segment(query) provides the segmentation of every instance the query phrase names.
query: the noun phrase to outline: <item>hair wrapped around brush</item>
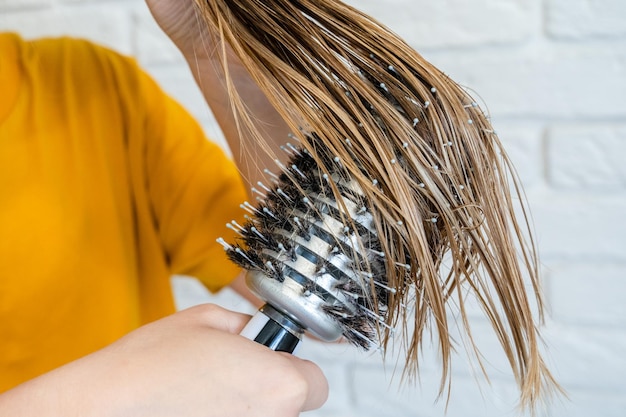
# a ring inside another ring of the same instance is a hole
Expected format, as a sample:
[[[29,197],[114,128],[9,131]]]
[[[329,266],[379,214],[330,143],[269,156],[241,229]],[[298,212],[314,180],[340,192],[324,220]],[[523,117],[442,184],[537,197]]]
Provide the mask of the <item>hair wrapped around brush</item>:
[[[401,331],[393,340],[401,342],[406,353],[404,371],[410,376],[416,373],[423,334],[434,329],[442,359],[442,392],[449,382],[450,372],[452,316],[457,318],[478,361],[480,356],[472,340],[465,300],[476,300],[487,316],[507,356],[521,390],[521,405],[531,406],[556,384],[540,356],[538,331],[529,298],[537,299],[540,320],[542,307],[535,248],[531,236],[523,204],[519,220],[514,214],[513,196],[523,202],[517,178],[486,116],[466,91],[424,59],[397,36],[364,13],[335,0],[196,0],[201,17],[229,46],[289,126],[300,143],[322,168],[327,158],[339,158],[345,171],[358,183],[372,212],[386,266],[387,284],[397,290],[387,299],[386,324]],[[230,98],[240,125],[253,129],[242,98],[233,90]],[[379,328],[383,348],[390,344],[389,326]]]

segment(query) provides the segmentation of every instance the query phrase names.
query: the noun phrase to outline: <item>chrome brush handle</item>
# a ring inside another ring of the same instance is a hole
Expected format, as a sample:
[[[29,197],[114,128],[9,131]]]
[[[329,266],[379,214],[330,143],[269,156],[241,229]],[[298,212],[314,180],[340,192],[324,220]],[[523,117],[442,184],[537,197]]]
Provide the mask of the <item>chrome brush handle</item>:
[[[264,345],[275,351],[280,351],[293,353],[301,339],[303,332],[302,327],[286,315],[281,313],[269,304],[266,304],[260,308],[240,333],[244,337]]]

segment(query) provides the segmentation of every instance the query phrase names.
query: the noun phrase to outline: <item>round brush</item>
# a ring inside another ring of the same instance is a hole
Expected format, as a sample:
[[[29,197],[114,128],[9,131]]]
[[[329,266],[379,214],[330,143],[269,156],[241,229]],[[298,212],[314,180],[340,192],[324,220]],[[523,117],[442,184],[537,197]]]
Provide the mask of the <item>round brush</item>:
[[[342,337],[366,349],[378,344],[379,326],[385,326],[388,297],[395,291],[387,285],[384,255],[379,245],[370,210],[359,186],[343,168],[339,158],[321,156],[321,165],[305,150],[289,144],[283,148],[292,155],[285,165],[279,163],[282,172],[278,175],[266,171],[272,178],[273,185],[258,184],[261,189],[252,190],[261,195],[257,206],[246,202],[241,207],[250,213],[244,226],[233,221],[229,226],[241,236],[240,242],[231,244],[219,239],[231,260],[248,271],[246,279],[249,288],[266,303],[243,330],[242,334],[275,350],[293,352],[305,330],[323,340],[333,341]],[[335,200],[332,190],[334,186],[339,192],[342,201]]]

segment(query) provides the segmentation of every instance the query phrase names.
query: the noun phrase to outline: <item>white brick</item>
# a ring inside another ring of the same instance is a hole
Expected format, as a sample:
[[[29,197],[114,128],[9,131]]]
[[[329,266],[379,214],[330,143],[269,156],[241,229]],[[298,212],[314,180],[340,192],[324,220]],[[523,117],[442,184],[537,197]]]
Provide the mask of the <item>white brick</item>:
[[[560,196],[551,194],[529,193],[530,207],[533,215],[536,240],[542,256],[565,259],[573,259],[589,261],[613,259],[626,260],[626,223],[623,218],[626,211],[626,195],[622,194],[604,195],[596,194],[566,195]]]
[[[103,2],[108,1],[109,3],[117,0],[54,0],[57,2],[69,4],[81,4],[99,1],[103,3]],[[137,0],[125,0],[127,3],[132,1],[137,2]]]
[[[43,8],[51,5],[51,0],[0,0],[0,11],[17,10],[35,8]],[[2,24],[2,20],[6,17],[0,14],[0,24]]]
[[[622,392],[610,392],[614,390],[585,390],[573,388],[568,390],[569,399],[564,400],[557,402],[553,405],[550,417],[624,417],[626,408],[626,395]]]
[[[352,380],[354,390],[352,394],[355,401],[355,408],[361,417],[396,416],[400,417],[445,415],[449,417],[492,417],[515,416],[512,412],[517,400],[516,387],[493,378],[492,386],[488,386],[484,380],[454,375],[452,382],[452,391],[446,413],[446,396],[436,402],[439,385],[439,378],[437,374],[423,373],[419,385],[400,387],[395,383],[391,384],[385,379],[382,368],[360,366],[353,369]]]
[[[0,30],[7,31],[15,31],[27,39],[53,36],[70,36],[84,38],[107,46],[119,52],[128,54],[132,53],[131,22],[130,15],[123,9],[113,8],[102,5],[95,5],[87,8],[57,9],[43,11],[17,12],[7,13],[5,18],[0,20]]]
[[[546,25],[548,34],[556,38],[564,38],[583,39],[591,37],[622,36],[626,35],[626,3],[622,0],[548,0],[546,4]]]
[[[626,187],[626,125],[574,125],[554,127],[549,130],[548,137],[548,162],[550,183],[557,187],[581,189],[596,191],[622,189]]]
[[[556,378],[567,389],[582,389],[591,392],[603,391],[607,393],[622,393],[623,398],[626,398],[626,342],[626,326],[599,327],[593,326],[569,326],[550,323],[547,328],[547,335],[549,354],[546,359]],[[590,304],[580,304],[580,310],[586,310],[595,308]]]
[[[614,42],[605,44],[534,44],[519,48],[463,50],[444,52],[429,51],[427,58],[459,83],[472,88],[486,103],[495,120],[506,116],[517,117],[523,116],[540,118],[563,117],[626,117],[626,64],[626,42]]]
[[[542,127],[533,122],[515,124],[507,123],[498,123],[494,126],[506,152],[511,160],[515,168],[523,186],[527,190],[536,185],[539,185],[544,180],[543,149],[542,141],[543,131]]]
[[[553,263],[548,266],[548,297],[552,317],[557,321],[569,324],[598,325],[621,325],[626,326],[626,304],[624,300],[624,293],[618,289],[622,287],[626,273],[626,264],[615,264],[575,263],[570,263]]]
[[[536,1],[520,0],[497,1],[489,0],[474,0],[470,2],[463,0],[435,1],[421,0],[350,0],[350,4],[372,16],[386,25],[415,48],[450,47],[486,44],[501,44],[521,41],[530,37],[536,25],[537,20],[535,11]]]

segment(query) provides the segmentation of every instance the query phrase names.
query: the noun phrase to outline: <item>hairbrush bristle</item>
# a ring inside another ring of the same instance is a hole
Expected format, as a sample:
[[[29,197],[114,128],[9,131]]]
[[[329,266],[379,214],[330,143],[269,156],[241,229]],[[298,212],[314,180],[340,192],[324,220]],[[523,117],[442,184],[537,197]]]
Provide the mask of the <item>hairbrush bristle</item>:
[[[379,345],[380,326],[384,326],[388,300],[393,291],[387,284],[385,259],[373,225],[373,218],[359,189],[350,176],[332,156],[322,152],[321,165],[303,148],[288,145],[284,150],[291,154],[280,175],[272,175],[276,183],[271,187],[261,185],[266,192],[256,206],[244,205],[253,214],[243,226],[234,227],[241,237],[237,243],[224,245],[230,259],[244,269],[260,272],[268,278],[281,282],[290,279],[300,284],[303,297],[315,296],[325,300],[323,310],[341,324],[345,338],[364,349]],[[300,257],[315,265],[313,274],[307,275],[293,268]],[[331,187],[338,187],[343,201],[337,202]],[[314,135],[309,135],[309,140],[315,140]]]

